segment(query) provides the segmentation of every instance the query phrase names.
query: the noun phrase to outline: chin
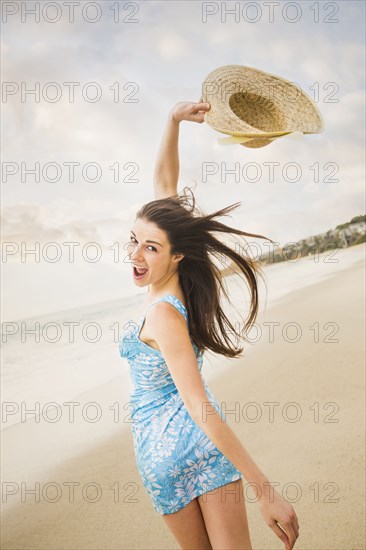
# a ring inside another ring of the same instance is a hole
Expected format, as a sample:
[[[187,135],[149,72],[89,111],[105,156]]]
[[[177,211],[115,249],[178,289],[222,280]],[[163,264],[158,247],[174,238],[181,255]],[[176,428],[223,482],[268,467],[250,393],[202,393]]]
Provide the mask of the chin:
[[[134,284],[139,287],[143,287],[151,285],[150,284],[149,282],[139,281],[134,280]]]

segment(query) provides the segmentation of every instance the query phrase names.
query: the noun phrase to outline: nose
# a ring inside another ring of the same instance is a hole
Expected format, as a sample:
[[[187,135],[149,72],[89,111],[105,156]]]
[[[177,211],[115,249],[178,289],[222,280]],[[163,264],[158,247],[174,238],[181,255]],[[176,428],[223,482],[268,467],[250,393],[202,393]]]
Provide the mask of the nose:
[[[133,261],[139,262],[140,258],[142,257],[140,253],[141,252],[139,247],[138,245],[134,243],[130,243],[128,246],[128,248],[132,248],[132,252],[130,252],[129,251],[128,256],[132,262]]]

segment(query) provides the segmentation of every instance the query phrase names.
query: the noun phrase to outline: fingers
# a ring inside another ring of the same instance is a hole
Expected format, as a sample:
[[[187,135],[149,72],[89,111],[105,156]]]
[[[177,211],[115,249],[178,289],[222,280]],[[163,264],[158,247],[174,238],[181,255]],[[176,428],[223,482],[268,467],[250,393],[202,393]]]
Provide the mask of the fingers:
[[[207,110],[211,108],[210,103],[206,101],[205,103],[203,100],[201,95],[201,97],[199,102],[194,104],[196,108],[197,108],[201,110]]]
[[[289,548],[292,549],[295,543],[298,536],[299,535],[296,535],[292,524],[290,524],[286,526],[286,530],[289,540],[289,544],[290,544]]]
[[[201,102],[197,103],[193,103],[192,106],[193,107],[191,112],[190,119],[195,122],[199,123],[203,123],[204,121],[204,115],[210,108],[210,104],[206,102]]]
[[[272,528],[278,536],[284,543],[286,547],[286,550],[292,550],[299,535],[298,526],[294,525],[295,522],[291,523],[291,522],[286,523],[284,527],[279,523],[277,522]]]
[[[192,114],[192,120],[196,122],[200,123],[204,122],[204,114],[202,113]]]
[[[204,122],[204,117],[205,113],[209,111],[210,107],[209,104],[205,103],[199,103],[193,111],[192,115],[194,118],[194,120],[201,123]]]
[[[182,102],[179,104],[179,111],[181,120],[194,121],[192,122],[204,123],[204,114],[211,109],[210,103],[201,101],[196,103],[194,102]]]
[[[299,524],[297,516],[295,510],[292,508],[290,515],[288,526],[293,530],[296,537],[297,539],[299,535]]]
[[[286,550],[290,550],[291,547],[290,546],[288,537],[284,531],[279,526],[276,522],[272,525],[269,525],[281,541],[285,544]]]

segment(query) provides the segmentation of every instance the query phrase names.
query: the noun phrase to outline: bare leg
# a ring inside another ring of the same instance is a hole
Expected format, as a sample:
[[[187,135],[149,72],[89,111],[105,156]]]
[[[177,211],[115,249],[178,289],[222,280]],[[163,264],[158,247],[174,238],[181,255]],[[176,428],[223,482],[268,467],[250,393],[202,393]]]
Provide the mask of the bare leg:
[[[201,509],[207,531],[213,550],[252,550],[244,496],[242,478],[197,497]]]
[[[182,550],[212,550],[199,504],[197,498],[190,502],[187,506],[176,512],[169,514],[165,514],[162,516],[164,520],[180,545]]]

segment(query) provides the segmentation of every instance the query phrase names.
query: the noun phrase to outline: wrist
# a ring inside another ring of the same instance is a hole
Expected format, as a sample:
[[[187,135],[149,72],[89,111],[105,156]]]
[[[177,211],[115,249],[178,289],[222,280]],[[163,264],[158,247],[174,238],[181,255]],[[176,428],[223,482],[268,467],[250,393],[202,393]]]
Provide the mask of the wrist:
[[[170,123],[177,125],[179,125],[180,121],[180,118],[179,120],[174,112],[170,112],[169,115],[168,119]]]
[[[272,502],[274,501],[275,493],[276,491],[274,485],[271,484],[269,480],[267,480],[260,484],[260,487],[258,491],[258,501],[260,505],[265,503]]]
[[[270,494],[273,489],[268,478],[264,475],[258,475],[256,476],[251,476],[250,481],[246,478],[254,493],[255,493],[259,501],[263,498],[267,498]]]

